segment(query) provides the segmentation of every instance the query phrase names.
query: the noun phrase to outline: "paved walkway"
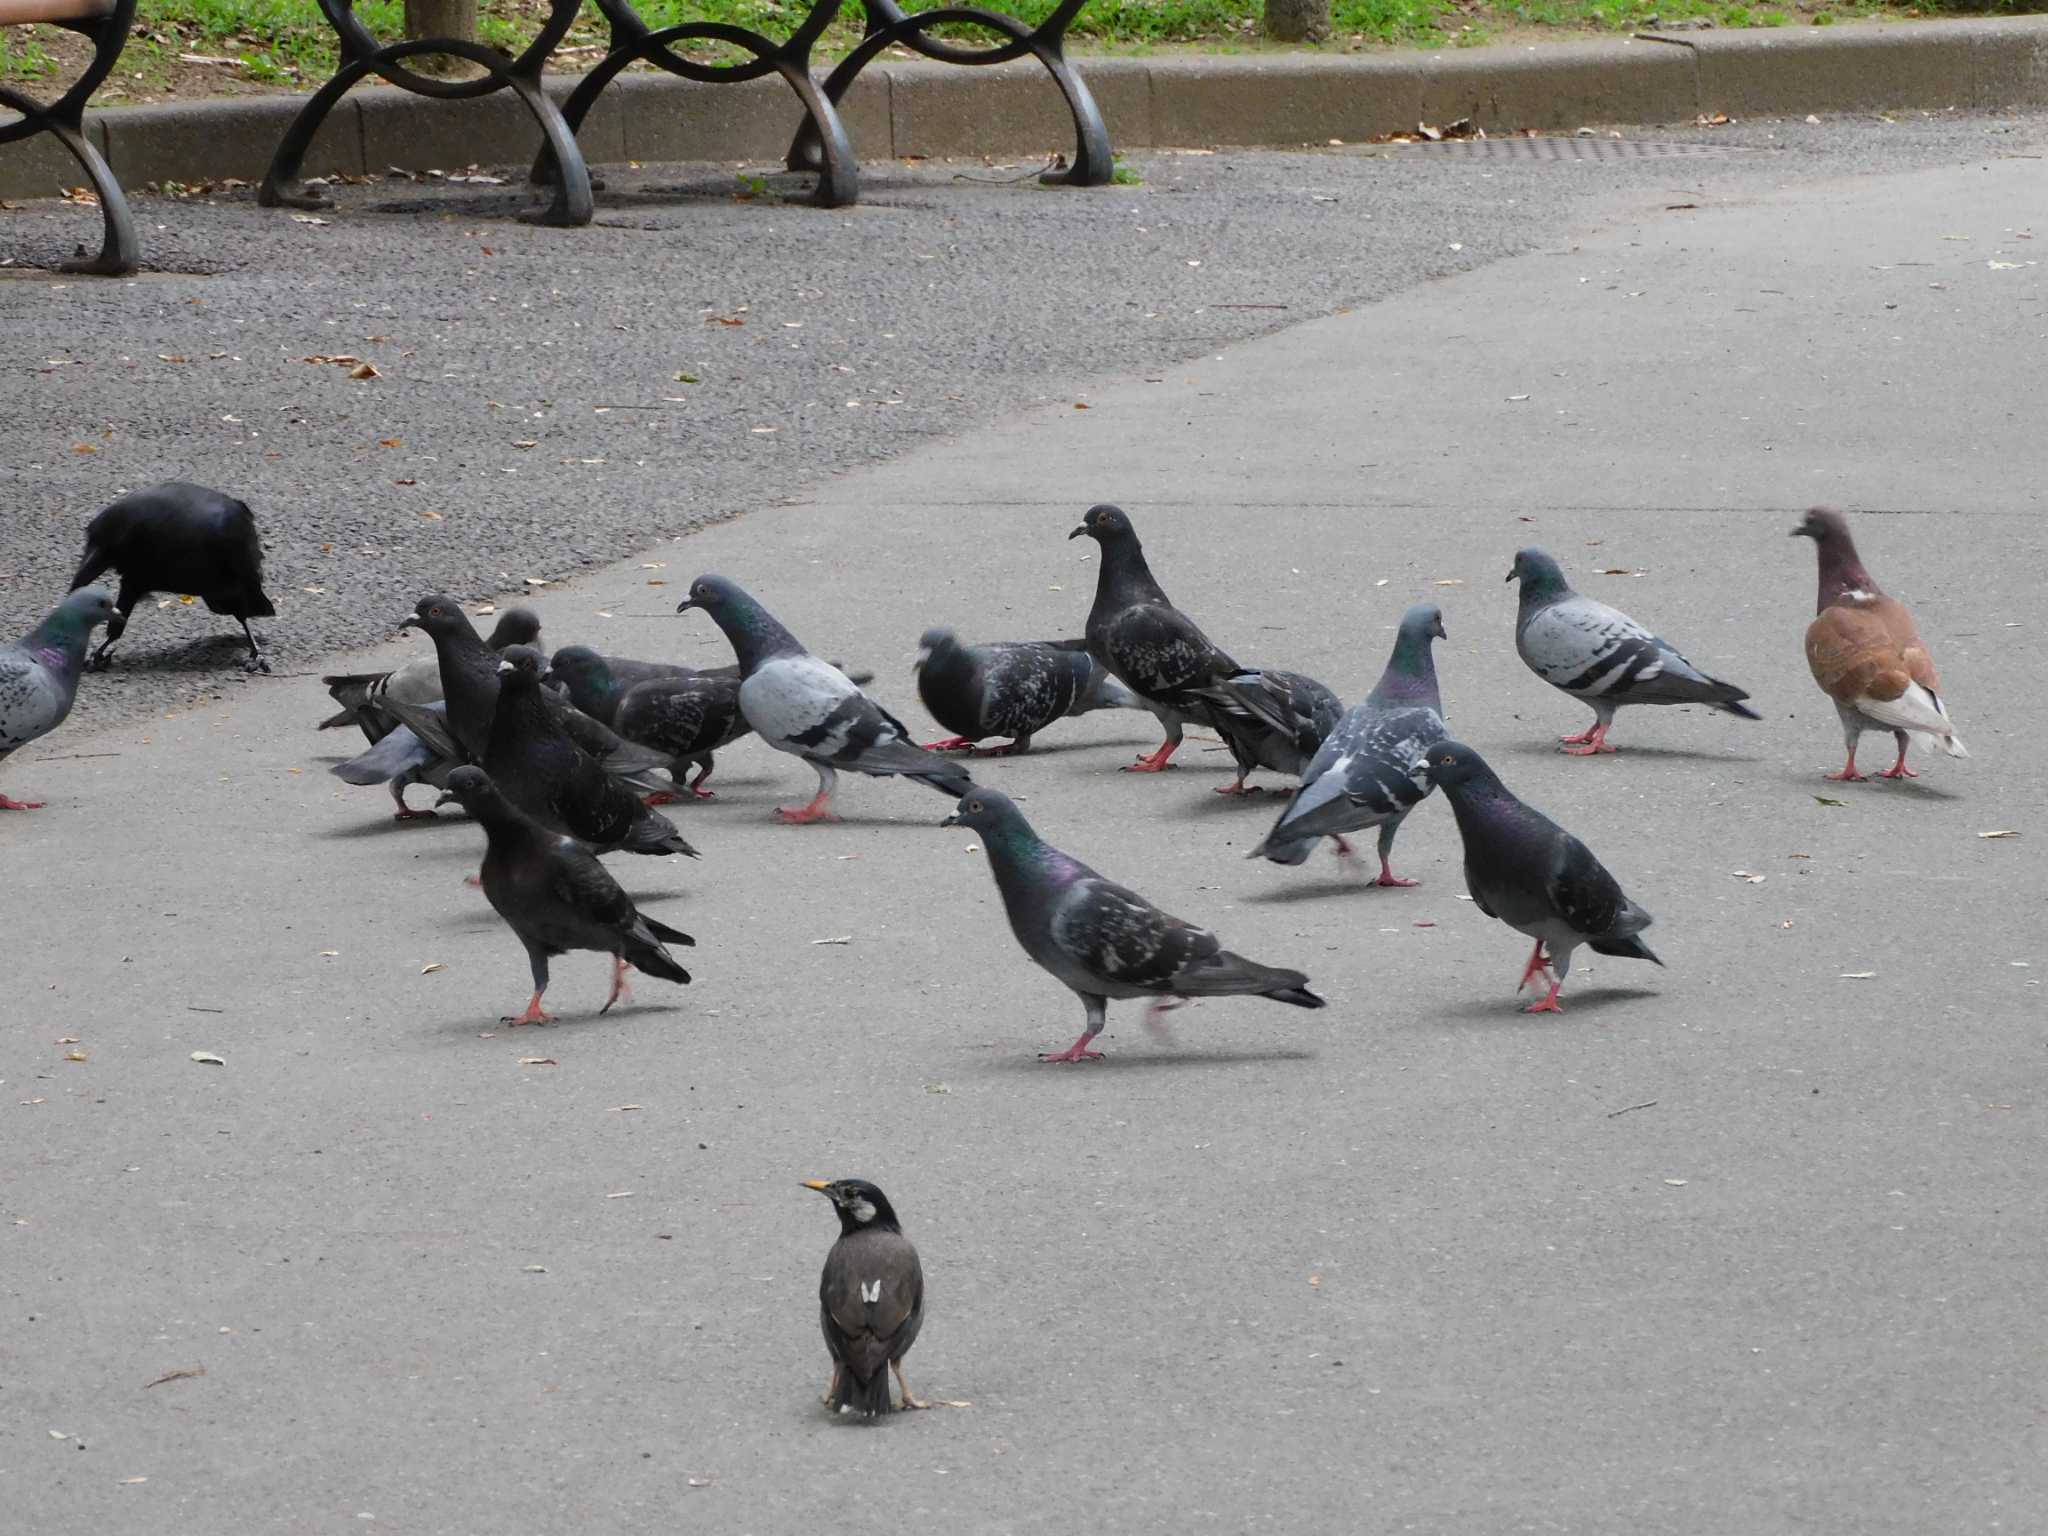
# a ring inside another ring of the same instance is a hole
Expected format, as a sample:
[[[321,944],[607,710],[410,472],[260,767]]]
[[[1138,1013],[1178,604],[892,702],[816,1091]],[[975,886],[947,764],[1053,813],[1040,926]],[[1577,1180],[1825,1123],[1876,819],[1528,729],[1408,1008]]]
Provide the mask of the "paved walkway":
[[[1419,230],[1381,204],[1356,243],[1459,241],[1459,213],[1535,203],[1526,250],[1292,329],[1190,349],[1156,347],[1053,389],[1073,321],[1006,281],[1010,318],[971,335],[902,309],[929,357],[951,346],[985,426],[843,478],[755,474],[772,450],[649,415],[663,458],[794,497],[538,594],[552,636],[695,661],[718,655],[708,623],[667,611],[699,568],[742,578],[815,647],[879,668],[877,691],[920,726],[907,660],[926,623],[1019,637],[1076,630],[1095,567],[1064,534],[1090,500],[1124,503],[1175,598],[1240,655],[1308,669],[1354,699],[1376,674],[1403,603],[1441,601],[1447,713],[1525,796],[1580,833],[1654,913],[1667,971],[1602,962],[1544,1023],[1511,1011],[1522,944],[1467,904],[1446,808],[1420,810],[1399,845],[1419,890],[1384,893],[1238,859],[1272,811],[1218,800],[1220,754],[1155,780],[1113,772],[1153,736],[1142,717],[1091,717],[986,770],[1059,843],[1259,957],[1304,965],[1333,1004],[1316,1015],[1229,1001],[1184,1010],[1164,1047],[1117,1008],[1100,1068],[1040,1068],[1030,1053],[1071,1039],[1079,1009],[1010,944],[985,867],[920,788],[848,784],[843,828],[780,829],[767,808],[808,790],[806,769],[745,745],[684,818],[701,864],[625,868],[628,885],[697,937],[696,982],[600,1020],[601,961],[558,964],[559,1027],[514,1035],[491,1022],[526,991],[520,952],[460,881],[479,843],[462,822],[395,828],[381,796],[328,778],[310,683],[203,684],[207,703],[68,734],[7,768],[52,807],[0,822],[13,1019],[0,1055],[11,1162],[0,1495],[36,1532],[809,1530],[1658,1532],[2025,1530],[2048,1497],[2039,1457],[2040,859],[2041,334],[2038,187],[2041,125],[1956,124],[1914,165],[1760,176],[1689,158],[1616,176],[1595,203],[1544,203],[1542,171],[1430,162],[1472,199]],[[395,619],[406,583],[472,576],[468,548],[560,549],[538,508],[589,509],[588,545],[735,503],[660,504],[609,417],[514,427],[514,402],[571,395],[539,367],[489,406],[423,412],[429,450],[462,469],[435,555],[316,567],[307,546],[351,462],[382,467],[365,401],[477,395],[422,344],[443,335],[480,374],[489,356],[452,302],[437,321],[365,320],[422,352],[406,395],[321,391],[347,419],[263,445],[224,436],[221,479],[261,473],[284,591],[352,574],[321,635]],[[1813,554],[1784,535],[1817,499],[1895,514],[1858,521],[1870,567],[1919,613],[1974,756],[1906,786],[1824,786],[1840,737],[1800,658]],[[1508,557],[1531,540],[1753,695],[1767,719],[1623,715],[1619,758],[1570,762],[1545,744],[1583,718],[1514,660]],[[923,1248],[933,1306],[910,1378],[954,1407],[866,1432],[822,1419],[813,1285],[832,1224],[797,1179],[847,1173],[882,1183]],[[1355,161],[1244,158],[1201,166],[1246,212],[1174,262],[1236,252],[1209,304],[1290,294],[1250,280],[1255,250],[1291,263],[1278,210],[1399,172]],[[689,289],[677,321],[587,294],[539,336],[595,399],[604,348],[703,349],[694,301],[751,302],[749,341],[813,315],[762,286]],[[397,489],[356,499],[366,531],[422,522]],[[430,230],[422,250],[537,236],[481,223]],[[190,632],[170,613],[137,621],[130,652]],[[321,668],[291,610],[273,626],[304,672]],[[121,290],[172,322],[176,284]],[[147,436],[200,461],[167,412]],[[555,465],[601,437],[606,466]],[[1136,305],[1148,277],[1103,264]],[[330,477],[286,494],[308,454]]]

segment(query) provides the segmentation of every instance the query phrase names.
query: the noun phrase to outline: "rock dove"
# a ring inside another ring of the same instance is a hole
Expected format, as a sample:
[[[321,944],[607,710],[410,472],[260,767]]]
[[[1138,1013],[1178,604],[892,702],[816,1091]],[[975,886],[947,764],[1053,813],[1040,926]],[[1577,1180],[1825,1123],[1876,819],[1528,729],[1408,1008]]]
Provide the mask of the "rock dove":
[[[823,1266],[819,1293],[822,1331],[833,1361],[832,1378],[822,1400],[829,1409],[871,1416],[893,1413],[888,1377],[894,1373],[905,1411],[929,1406],[912,1394],[900,1362],[915,1342],[922,1324],[924,1291],[920,1260],[886,1196],[875,1185],[860,1180],[810,1181],[804,1185],[831,1198],[840,1220],[840,1233]]]
[[[1466,884],[1479,910],[1536,940],[1517,991],[1550,972],[1550,992],[1524,1012],[1562,1012],[1558,997],[1575,949],[1583,943],[1598,953],[1662,963],[1639,936],[1652,922],[1651,914],[1629,901],[1613,877],[1578,839],[1516,798],[1480,756],[1469,747],[1446,738],[1431,746],[1417,764],[1430,783],[1442,788],[1453,809],[1464,845]]]
[[[697,854],[672,823],[642,803],[641,799],[563,729],[561,717],[542,691],[540,654],[528,647],[512,646],[498,663],[500,688],[482,765],[507,800],[549,829],[570,834],[600,853],[620,849],[640,855]]]
[[[413,614],[400,621],[399,627],[423,629],[435,645],[447,726],[471,762],[482,762],[499,691],[499,656],[486,645],[454,597],[438,594],[420,599]],[[421,726],[407,718],[417,731]],[[387,697],[386,704],[400,702]]]
[[[1898,759],[1891,769],[1878,771],[1880,778],[1918,777],[1905,763],[1909,739],[1928,751],[1937,744],[1951,757],[1969,756],[1950,719],[1930,654],[1905,606],[1881,590],[1861,563],[1841,512],[1815,507],[1792,533],[1817,543],[1819,574],[1817,615],[1806,632],[1805,648],[1814,679],[1836,704],[1849,752],[1844,769],[1824,777],[1834,781],[1863,781],[1854,761],[1860,735],[1866,730],[1891,730],[1898,745]]]
[[[812,655],[778,621],[737,585],[717,575],[699,576],[678,612],[701,608],[713,618],[733,646],[741,669],[740,708],[749,725],[771,746],[809,761],[818,775],[818,791],[808,806],[777,810],[784,822],[801,823],[836,819],[830,808],[839,768],[876,776],[904,776],[955,797],[973,785],[965,768],[917,746],[902,723],[865,695],[842,671]]]
[[[1216,726],[1215,710],[1199,693],[1244,671],[1173,605],[1151,574],[1131,521],[1119,507],[1098,503],[1068,537],[1092,537],[1102,546],[1097,589],[1084,631],[1090,653],[1143,701],[1165,727],[1166,739],[1157,750],[1124,767],[1126,771],[1155,772],[1164,770],[1183,739],[1183,725],[1190,722]]]
[[[1310,1009],[1326,1006],[1301,972],[1264,966],[1223,949],[1214,934],[1166,914],[1139,895],[1108,880],[1041,839],[1011,800],[999,793],[976,786],[942,825],[968,827],[979,832],[1014,934],[1029,956],[1079,996],[1086,1012],[1086,1032],[1066,1051],[1040,1057],[1053,1063],[1099,1059],[1101,1053],[1087,1048],[1104,1026],[1107,999],[1150,996],[1146,1027],[1159,1031],[1161,1015],[1190,997],[1256,995]]]
[[[1517,552],[1507,581],[1520,580],[1516,649],[1532,672],[1561,691],[1586,701],[1595,712],[1595,724],[1583,732],[1559,738],[1571,756],[1614,752],[1605,739],[1617,708],[1637,704],[1696,704],[1754,721],[1762,717],[1745,704],[1746,691],[1698,671],[1673,647],[1615,608],[1572,591],[1558,563],[1542,549],[1526,548]]]
[[[419,707],[437,703],[443,698],[438,655],[422,655],[388,672],[328,675],[321,678],[335,702],[342,706],[339,712],[320,722],[320,730],[357,725],[373,745],[400,724],[396,716],[382,705],[387,698]],[[538,616],[530,609],[514,607],[501,614],[485,645],[496,653],[513,644],[538,645],[541,627]]]
[[[617,707],[631,688],[649,680],[685,678],[699,675],[698,670],[687,665],[643,661],[601,654],[591,647],[575,644],[557,649],[549,663],[550,676],[563,684],[576,708],[614,728]],[[737,681],[739,668],[735,665],[711,670]]]
[[[250,649],[246,670],[269,672],[247,620],[275,616],[274,606],[262,590],[263,553],[253,513],[247,505],[206,487],[175,481],[155,485],[125,495],[98,513],[88,525],[84,552],[70,585],[76,591],[112,568],[121,575],[116,612],[91,663],[95,669],[108,665],[108,652],[125,631],[128,615],[139,601],[153,593],[165,592],[202,599],[210,611],[237,618]]]
[[[115,617],[114,598],[102,587],[75,590],[19,642],[0,648],[0,763],[19,748],[49,733],[65,720],[72,709],[94,627]],[[0,792],[0,810],[34,810],[44,803],[13,800]]]
[[[1198,692],[1212,707],[1216,725],[1237,764],[1236,782],[1216,789],[1215,793],[1241,796],[1259,793],[1259,787],[1245,785],[1247,774],[1260,767],[1299,776],[1345,712],[1339,697],[1325,685],[1302,674],[1274,669],[1246,670]]]
[[[708,800],[715,794],[703,786],[714,766],[713,752],[744,736],[752,730],[740,708],[740,679],[721,672],[652,679],[635,685],[620,699],[614,725],[626,739],[666,754],[677,792]],[[695,779],[686,781],[685,763],[700,769]]]
[[[483,770],[467,765],[452,770],[441,803],[456,800],[484,828],[488,843],[480,878],[487,899],[527,948],[535,990],[522,1014],[502,1020],[513,1025],[551,1022],[540,1003],[549,983],[549,958],[578,948],[612,954],[615,964],[610,993],[600,1013],[630,994],[624,979],[629,965],[649,975],[688,984],[691,975],[664,949],[664,942],[694,946],[694,938],[641,914],[595,856],[574,839],[550,831],[509,803]]]
[[[1440,608],[1432,604],[1415,604],[1405,611],[1390,659],[1377,685],[1363,702],[1348,712],[1326,739],[1302,775],[1301,788],[1276,821],[1265,840],[1248,855],[1290,865],[1304,864],[1317,837],[1333,836],[1341,857],[1351,850],[1341,834],[1377,827],[1381,886],[1412,886],[1417,882],[1394,877],[1387,859],[1403,818],[1429,793],[1426,785],[1417,783],[1411,769],[1422,752],[1445,735],[1431,642],[1445,635]]]
[[[1145,705],[1088,653],[1086,640],[962,644],[952,629],[934,627],[921,636],[917,671],[918,691],[927,711],[953,736],[925,745],[932,751],[968,750],[973,755],[1001,756],[1028,752],[1032,736],[1060,718],[1107,708],[1144,709]],[[975,743],[992,736],[1013,737],[1009,744],[983,749]]]
[[[459,752],[451,755],[401,722],[389,730],[375,737],[367,750],[329,770],[345,782],[356,785],[386,784],[397,806],[394,820],[405,821],[435,818],[435,811],[414,809],[404,800],[407,787],[422,782],[443,788],[449,773],[466,760]],[[438,700],[416,708],[445,719],[445,704]],[[450,736],[443,745],[454,745]]]

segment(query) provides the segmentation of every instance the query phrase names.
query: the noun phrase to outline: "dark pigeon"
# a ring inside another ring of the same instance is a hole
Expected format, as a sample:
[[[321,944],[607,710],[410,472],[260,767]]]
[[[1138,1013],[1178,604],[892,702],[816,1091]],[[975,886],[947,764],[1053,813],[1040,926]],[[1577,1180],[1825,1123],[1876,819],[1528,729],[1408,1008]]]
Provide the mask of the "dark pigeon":
[[[577,743],[541,688],[541,657],[529,647],[513,646],[500,662],[500,691],[482,764],[507,800],[548,828],[567,833],[602,853],[617,850],[650,855],[682,854],[693,857],[697,854],[672,823],[642,803],[638,795],[607,771],[604,763]]]
[[[401,621],[399,628],[420,628],[434,642],[444,700],[446,726],[471,763],[483,761],[499,690],[499,655],[486,645],[457,601],[444,593],[421,598],[414,613]],[[408,715],[400,715],[417,730],[422,727]]]
[[[576,841],[545,828],[506,800],[485,772],[469,764],[451,771],[443,801],[456,800],[485,830],[488,843],[480,879],[488,901],[526,946],[535,990],[522,1014],[502,1020],[513,1025],[551,1022],[540,1003],[549,983],[550,957],[579,949],[597,950],[614,956],[612,986],[601,1013],[630,993],[624,981],[628,966],[669,981],[688,984],[691,975],[663,948],[665,943],[695,945],[692,937],[641,914],[593,854]]]
[[[1558,689],[1587,703],[1595,711],[1595,724],[1580,733],[1559,738],[1571,756],[1614,752],[1605,740],[1616,710],[1625,705],[1695,704],[1755,721],[1762,716],[1744,703],[1746,691],[1700,672],[1669,644],[1620,611],[1572,590],[1556,560],[1539,548],[1519,550],[1506,580],[1520,580],[1516,649],[1531,670]]]
[[[1478,909],[1537,941],[1517,991],[1550,972],[1550,992],[1524,1012],[1562,1012],[1558,997],[1575,949],[1583,944],[1600,954],[1662,962],[1639,936],[1652,922],[1651,914],[1629,901],[1613,877],[1578,839],[1515,797],[1477,753],[1459,742],[1443,740],[1430,747],[1417,764],[1431,784],[1442,788],[1454,811],[1464,845],[1466,884]]]
[[[1102,546],[1097,588],[1085,629],[1088,650],[1160,719],[1167,737],[1158,749],[1125,766],[1126,771],[1155,772],[1164,770],[1183,739],[1183,725],[1194,722],[1222,730],[1216,707],[1203,692],[1246,672],[1173,605],[1151,574],[1132,524],[1124,511],[1108,503],[1091,507],[1069,538],[1088,536]]]
[[[1258,787],[1245,785],[1247,775],[1260,767],[1299,776],[1345,712],[1341,700],[1327,686],[1302,674],[1274,669],[1257,669],[1235,675],[1214,686],[1198,690],[1214,711],[1216,725],[1235,761],[1238,776],[1232,785],[1218,787],[1216,793],[1241,796],[1258,793]]]
[[[634,743],[666,754],[676,793],[710,800],[715,794],[703,786],[714,766],[713,752],[750,733],[751,728],[740,708],[740,679],[721,673],[699,673],[689,677],[652,679],[633,686],[620,701],[614,722],[621,735]],[[697,777],[686,782],[686,764],[698,767]]]
[[[1393,876],[1388,855],[1403,819],[1430,791],[1414,777],[1413,765],[1424,750],[1445,735],[1431,643],[1445,634],[1440,608],[1432,604],[1416,604],[1404,614],[1391,656],[1375,689],[1341,719],[1302,773],[1300,789],[1276,821],[1265,840],[1248,855],[1287,865],[1304,864],[1317,838],[1332,836],[1340,857],[1351,854],[1343,834],[1377,827],[1381,886],[1411,886],[1417,882]]]
[[[615,727],[615,717],[619,704],[631,689],[644,681],[686,678],[698,675],[697,669],[681,664],[653,662],[603,655],[589,646],[575,645],[559,648],[549,662],[550,676],[562,684],[576,707],[604,724]],[[737,681],[738,666],[715,669]]]
[[[928,1407],[911,1393],[900,1363],[917,1338],[923,1319],[924,1285],[918,1252],[904,1234],[889,1199],[876,1186],[863,1180],[809,1181],[804,1185],[832,1199],[840,1222],[840,1235],[830,1251],[821,1274],[819,1294],[822,1330],[834,1363],[832,1377],[822,1401],[834,1411],[874,1416],[895,1412],[888,1384],[892,1371],[900,1389],[904,1411]]]
[[[337,713],[320,722],[320,730],[357,726],[373,745],[401,723],[385,705],[387,699],[422,707],[440,702],[443,698],[438,655],[421,655],[388,672],[326,675],[321,679],[336,703],[342,706]],[[538,645],[541,628],[539,617],[528,608],[514,607],[501,614],[485,644],[496,653],[513,644]]]
[[[76,591],[112,568],[120,574],[119,593],[104,641],[90,661],[95,670],[108,665],[110,649],[124,633],[130,611],[144,598],[158,591],[201,599],[210,611],[238,619],[249,645],[248,671],[269,672],[247,621],[274,616],[276,610],[262,588],[263,552],[254,517],[248,505],[205,487],[173,480],[124,495],[97,514],[88,525],[85,548],[70,587]]]
[[[1058,719],[1108,708],[1142,709],[1146,706],[1088,653],[1085,639],[1044,642],[991,642],[968,647],[948,628],[931,628],[921,637],[917,673],[919,695],[932,717],[953,735],[948,739],[924,744],[932,751],[968,750],[972,755],[1000,756],[1027,753],[1033,736]],[[978,741],[999,735],[1014,738],[1004,745],[980,749]]]
[[[115,616],[114,600],[105,588],[94,587],[73,592],[19,642],[0,648],[0,764],[15,751],[56,729],[71,713],[94,628]],[[0,811],[41,809],[43,802],[18,801],[0,793]]]
[[[1323,1008],[1325,1000],[1309,990],[1304,973],[1261,965],[1223,949],[1215,934],[1177,919],[1041,840],[1016,806],[1002,794],[980,787],[970,790],[944,824],[966,826],[979,833],[1015,936],[1029,956],[1078,995],[1086,1010],[1086,1032],[1066,1051],[1041,1057],[1045,1061],[1074,1062],[1100,1058],[1089,1046],[1104,1026],[1107,999],[1150,996],[1146,1025],[1158,1032],[1160,1015],[1190,997],[1256,995],[1306,1008]]]
[[[719,576],[699,577],[677,612],[698,608],[708,612],[733,645],[741,670],[740,708],[748,723],[770,746],[810,762],[818,776],[818,791],[808,806],[778,809],[780,818],[793,824],[833,819],[831,801],[839,768],[874,776],[903,776],[955,797],[973,785],[964,767],[918,747],[903,724],[864,694],[844,672],[807,652],[789,631],[737,585]]]

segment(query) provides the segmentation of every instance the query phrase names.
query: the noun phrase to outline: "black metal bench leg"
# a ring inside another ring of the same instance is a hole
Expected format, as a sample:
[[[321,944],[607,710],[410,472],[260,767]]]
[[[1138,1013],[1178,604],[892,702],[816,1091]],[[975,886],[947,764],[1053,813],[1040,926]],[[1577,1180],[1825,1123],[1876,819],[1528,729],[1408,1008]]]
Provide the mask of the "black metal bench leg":
[[[572,138],[579,133],[582,123],[604,90],[617,75],[635,61],[637,54],[628,51],[610,54],[595,67],[584,75],[559,110],[565,126]],[[536,185],[555,185],[560,180],[551,140],[546,140],[540,148],[529,174],[529,181]],[[602,183],[592,177],[591,184],[594,189],[602,189]]]
[[[783,56],[776,67],[807,109],[804,122],[785,162],[790,169],[815,171],[818,179],[811,199],[816,207],[835,208],[855,204],[859,194],[859,168],[851,143],[833,97],[820,89],[801,60]],[[812,152],[809,165],[797,165],[798,146],[807,141]]]
[[[507,84],[527,106],[541,128],[546,144],[541,154],[551,161],[557,173],[550,179],[554,195],[548,208],[528,217],[531,221],[557,227],[587,226],[595,215],[591,180],[574,131],[536,81],[520,76],[507,76]]]
[[[1076,149],[1071,166],[1064,172],[1049,172],[1040,178],[1042,183],[1090,187],[1110,184],[1115,170],[1109,134],[1093,96],[1081,78],[1064,59],[1063,42],[1034,48],[1033,52],[1057,83],[1068,105],[1076,130]]]
[[[264,207],[288,206],[304,209],[321,209],[333,206],[330,199],[305,189],[299,177],[304,157],[321,125],[344,94],[371,71],[372,62],[363,58],[347,62],[301,109],[283,135],[257,193],[257,202]]]
[[[115,276],[134,272],[140,263],[139,238],[122,188],[104,159],[78,129],[67,123],[51,122],[47,128],[81,164],[98,198],[103,218],[104,233],[102,248],[95,256],[74,258],[60,264],[63,271]]]

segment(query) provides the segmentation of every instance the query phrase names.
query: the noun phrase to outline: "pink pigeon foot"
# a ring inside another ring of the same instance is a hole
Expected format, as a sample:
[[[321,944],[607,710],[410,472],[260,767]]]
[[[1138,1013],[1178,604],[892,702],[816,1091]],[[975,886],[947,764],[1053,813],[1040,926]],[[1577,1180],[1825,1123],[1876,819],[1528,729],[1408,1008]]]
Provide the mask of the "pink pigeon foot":
[[[28,802],[15,800],[0,793],[0,810],[15,810],[26,811],[44,808],[44,802]]]
[[[1918,778],[1917,772],[1906,765],[1906,748],[1902,745],[1899,750],[1898,760],[1891,769],[1878,771],[1875,777],[1887,779]]]
[[[975,739],[962,736],[953,736],[939,740],[922,743],[923,749],[936,752],[955,751],[972,751],[975,745]]]
[[[1185,999],[1174,997],[1155,998],[1148,1006],[1143,1016],[1144,1026],[1155,1039],[1165,1041],[1172,1037],[1164,1017],[1167,1013],[1184,1005]]]
[[[1580,734],[1559,737],[1566,754],[1582,756],[1614,753],[1616,749],[1606,744],[1606,736],[1609,728],[1606,723],[1601,723]]]
[[[675,793],[665,790],[658,790],[649,793],[642,797],[642,804],[651,809],[677,803],[678,798]]]
[[[1558,997],[1562,984],[1561,978],[1553,981],[1549,992],[1543,1000],[1527,1006],[1521,1011],[1528,1014],[1541,1013],[1564,1013]]]
[[[438,820],[438,813],[431,809],[422,810],[412,808],[402,804],[394,814],[393,819],[400,822],[423,820]]]
[[[626,980],[629,968],[628,963],[623,957],[614,956],[615,966],[610,993],[605,1003],[600,1010],[600,1014],[607,1012],[616,1002],[623,1000],[630,1003],[632,999],[631,989]]]
[[[1532,979],[1549,979],[1551,959],[1545,954],[1543,944],[1539,941],[1534,948],[1517,987],[1518,992],[1527,988]]]
[[[1416,887],[1420,882],[1416,880],[1397,877],[1393,873],[1384,855],[1381,861],[1381,871],[1374,884],[1381,887],[1400,888]]]
[[[1149,773],[1165,771],[1172,766],[1169,760],[1180,744],[1177,740],[1164,743],[1150,755],[1140,755],[1133,763],[1125,765],[1120,771]]]
[[[1090,1050],[1086,1048],[1092,1035],[1085,1034],[1065,1051],[1057,1053],[1041,1053],[1039,1060],[1046,1063],[1076,1063],[1086,1061],[1103,1060],[1101,1051]]]
[[[786,824],[805,824],[817,822],[831,822],[839,820],[830,810],[830,795],[822,792],[802,808],[777,807],[776,816]]]
[[[530,1024],[543,1024],[553,1022],[553,1016],[543,1011],[541,1007],[542,992],[536,991],[532,996],[524,1012],[518,1016],[503,1016],[500,1020],[501,1024],[515,1027]]]

